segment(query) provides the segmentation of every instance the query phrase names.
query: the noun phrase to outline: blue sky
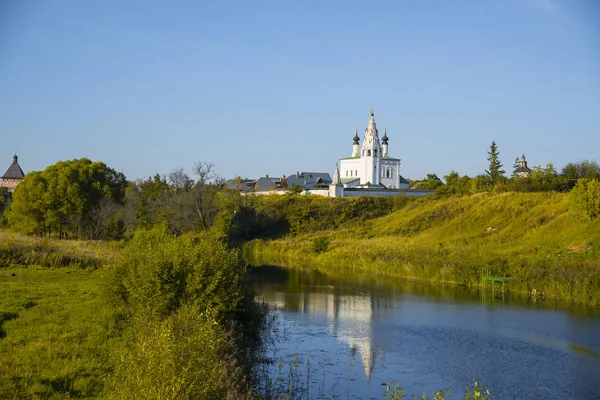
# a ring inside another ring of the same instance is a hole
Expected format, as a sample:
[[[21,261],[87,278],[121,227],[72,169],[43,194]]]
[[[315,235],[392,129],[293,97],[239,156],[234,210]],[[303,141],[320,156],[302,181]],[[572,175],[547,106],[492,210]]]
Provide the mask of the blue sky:
[[[211,161],[220,175],[227,177],[279,176],[300,170],[333,172],[338,158],[350,156],[356,123],[362,137],[372,106],[381,136],[387,122],[391,155],[402,159],[401,175],[416,180],[431,172],[442,176],[453,170],[473,176],[487,169],[487,151],[493,139],[498,143],[501,158],[509,171],[515,158],[525,152],[531,166],[552,162],[559,169],[570,161],[600,158],[600,3],[594,0],[350,1],[222,1],[47,1],[7,0],[0,2],[0,171],[9,167],[15,151],[25,172],[42,169],[59,160],[86,157],[104,162],[133,179],[182,168],[191,173],[195,161]]]

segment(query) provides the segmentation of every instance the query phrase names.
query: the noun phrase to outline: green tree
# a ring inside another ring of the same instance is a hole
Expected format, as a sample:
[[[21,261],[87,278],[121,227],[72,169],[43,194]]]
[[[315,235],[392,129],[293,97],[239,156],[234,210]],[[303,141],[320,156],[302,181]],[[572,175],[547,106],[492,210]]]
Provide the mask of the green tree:
[[[436,174],[432,173],[426,175],[425,179],[421,180],[414,181],[411,186],[412,189],[433,190],[437,189],[439,187],[445,185],[439,178]]]
[[[528,179],[530,184],[529,191],[548,191],[556,189],[556,183],[557,173],[555,168],[552,163],[548,163],[545,167],[538,166],[534,166],[531,170],[531,174]]]
[[[463,195],[470,194],[471,188],[471,184],[472,178],[466,175],[461,177],[456,171],[451,171],[448,175],[444,176],[445,183],[447,184],[440,186],[436,189],[436,195],[446,195],[461,194]]]
[[[579,220],[583,222],[590,222],[594,219],[600,216],[600,182],[596,179],[580,179],[570,193],[571,203],[571,210],[574,216]]]
[[[0,215],[1,217],[3,213],[10,203],[12,199],[12,195],[10,191],[6,188],[4,187],[0,187]]]
[[[35,171],[28,174],[17,187],[13,196],[13,202],[7,213],[9,224],[16,229],[28,234],[55,235],[62,237],[79,237],[98,238],[101,234],[97,228],[104,225],[97,218],[108,218],[107,206],[109,202],[122,203],[125,193],[126,179],[122,173],[118,173],[101,162],[93,162],[86,158],[67,161],[60,161],[40,172]],[[104,208],[101,213],[98,208]]]
[[[513,171],[511,177],[515,178],[517,170],[520,166],[520,158],[518,157],[516,157],[513,166]]]
[[[486,174],[491,184],[493,185],[501,181],[504,177],[505,172],[502,168],[503,166],[499,159],[499,153],[496,142],[493,141],[488,152],[489,169],[485,171]]]
[[[600,166],[594,161],[587,160],[583,160],[578,162],[572,163],[574,162],[569,163],[561,170],[561,175],[571,180],[584,178],[591,179],[600,179]]]

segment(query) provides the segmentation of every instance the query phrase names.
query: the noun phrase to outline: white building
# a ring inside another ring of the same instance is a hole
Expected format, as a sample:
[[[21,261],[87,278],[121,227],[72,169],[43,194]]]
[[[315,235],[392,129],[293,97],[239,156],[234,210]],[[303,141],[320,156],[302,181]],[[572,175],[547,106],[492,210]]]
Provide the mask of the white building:
[[[390,157],[388,150],[388,139],[386,130],[380,142],[373,112],[371,109],[369,122],[365,132],[361,149],[358,134],[358,129],[355,135],[351,157],[340,159],[339,169],[340,181],[344,188],[358,187],[368,188],[408,189],[408,182],[400,176],[400,166],[401,160],[396,158]]]

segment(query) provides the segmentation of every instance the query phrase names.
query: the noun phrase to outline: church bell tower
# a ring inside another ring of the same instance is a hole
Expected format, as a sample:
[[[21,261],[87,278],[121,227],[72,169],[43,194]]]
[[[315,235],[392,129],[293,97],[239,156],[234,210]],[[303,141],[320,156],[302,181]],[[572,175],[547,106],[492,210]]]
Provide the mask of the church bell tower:
[[[377,129],[374,119],[374,113],[371,108],[370,115],[370,119],[367,127],[365,130],[365,134],[360,155],[362,163],[363,174],[361,174],[361,185],[367,184],[376,185],[380,185],[380,177],[379,170],[381,166],[382,151]]]

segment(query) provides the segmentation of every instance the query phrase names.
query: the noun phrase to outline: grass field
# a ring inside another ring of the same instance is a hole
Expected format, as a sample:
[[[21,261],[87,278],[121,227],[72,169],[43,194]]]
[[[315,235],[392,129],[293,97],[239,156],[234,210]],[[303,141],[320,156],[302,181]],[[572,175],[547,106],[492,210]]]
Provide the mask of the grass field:
[[[241,284],[244,271],[236,251],[230,250],[225,244],[198,237],[175,237],[159,227],[151,231],[140,231],[126,244],[118,242],[64,241],[22,236],[0,230],[0,398],[62,399],[83,398],[129,398],[152,399],[199,398],[249,398],[251,392],[249,372],[251,333],[254,325],[260,325],[261,311],[253,307],[252,297],[247,297]]]
[[[79,398],[93,398],[99,396],[103,389],[104,380],[111,372],[109,357],[111,345],[118,336],[114,311],[104,302],[102,292],[106,273],[104,269],[81,270],[72,268],[50,269],[37,267],[17,268],[1,268],[0,285],[0,392],[0,398],[42,398],[46,399]]]
[[[577,222],[569,212],[569,196],[564,193],[506,193],[494,195],[482,193],[470,196],[439,199],[426,198],[407,203],[403,208],[381,218],[357,221],[345,227],[287,236],[276,240],[254,240],[244,246],[244,255],[247,261],[255,265],[266,264],[315,268],[340,275],[368,273],[472,286],[480,285],[482,270],[489,269],[493,275],[514,277],[510,290],[524,294],[534,291],[541,300],[561,301],[596,306],[600,306],[600,218],[588,223]]]

